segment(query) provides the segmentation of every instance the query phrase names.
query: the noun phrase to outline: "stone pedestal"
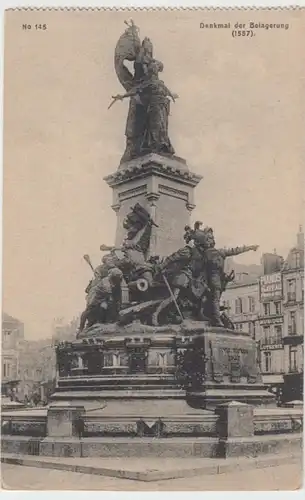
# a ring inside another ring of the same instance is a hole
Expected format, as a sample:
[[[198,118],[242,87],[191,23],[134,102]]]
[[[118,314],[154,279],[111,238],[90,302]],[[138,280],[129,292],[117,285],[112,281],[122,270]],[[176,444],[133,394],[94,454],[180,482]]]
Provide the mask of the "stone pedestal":
[[[188,341],[187,348],[201,353],[200,368],[203,380],[196,388],[190,388],[187,395],[189,403],[194,406],[206,409],[213,409],[221,403],[234,401],[261,406],[275,406],[275,396],[268,392],[262,381],[262,377],[257,364],[256,355],[256,343],[248,334],[219,327],[204,327],[202,333],[197,333]]]
[[[217,456],[224,458],[242,455],[254,456],[256,452],[255,449],[255,443],[253,442],[254,434],[254,422],[253,407],[249,405],[235,401],[231,401],[221,405],[216,408],[215,412],[219,417],[217,425],[219,440],[217,452]]]
[[[84,414],[85,409],[84,406],[75,404],[72,405],[68,403],[59,403],[52,405],[48,408],[47,417],[47,433],[48,437],[52,438],[75,437],[79,437],[80,433],[80,426],[81,418]]]
[[[81,404],[90,402],[95,408],[107,406],[103,412],[103,416],[113,406],[113,417],[117,416],[121,403],[125,402],[124,418],[131,414],[139,419],[144,417],[154,422],[168,416],[169,401],[177,401],[175,412],[182,415],[195,410],[213,410],[221,403],[236,401],[253,405],[275,405],[275,397],[266,390],[261,380],[261,375],[256,363],[255,348],[255,341],[248,335],[223,328],[209,327],[203,322],[186,321],[180,325],[172,325],[156,327],[134,323],[124,326],[114,325],[95,325],[90,335],[63,346],[60,359],[81,354],[84,360],[83,372],[73,377],[66,369],[65,363],[59,366],[59,374],[57,390],[53,395],[53,400]],[[195,365],[188,364],[194,372],[201,371],[202,379],[197,386],[188,385],[180,359],[191,350],[200,356]],[[101,360],[89,369],[91,357]],[[189,404],[188,411],[185,401]]]
[[[235,401],[231,401],[218,406],[214,412],[219,415],[218,426],[218,434],[220,438],[224,439],[228,438],[249,437],[254,435],[253,407],[249,405]]]
[[[130,208],[139,203],[148,211],[159,228],[153,227],[149,255],[155,255],[166,256],[175,251],[184,245],[183,236],[185,227],[190,221],[190,214],[194,207],[194,189],[203,177],[190,172],[184,159],[173,157],[167,157],[152,153],[120,165],[119,169],[113,174],[104,178],[113,191],[113,208],[117,214],[118,219],[115,245],[120,246],[125,235],[123,227],[123,221],[126,215],[130,212]]]

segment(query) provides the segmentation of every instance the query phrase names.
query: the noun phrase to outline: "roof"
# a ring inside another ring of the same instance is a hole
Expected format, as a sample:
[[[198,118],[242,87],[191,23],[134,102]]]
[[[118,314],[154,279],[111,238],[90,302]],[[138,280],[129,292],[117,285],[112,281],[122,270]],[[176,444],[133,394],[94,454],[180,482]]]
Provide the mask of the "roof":
[[[283,271],[292,271],[304,269],[304,249],[296,247],[293,247],[289,252],[287,257],[283,265],[282,270]],[[297,267],[296,262],[293,262],[293,256],[297,253],[301,254],[300,255],[300,263]]]
[[[243,276],[243,278],[237,281],[234,281],[230,283],[227,285],[227,289],[230,289],[244,287],[253,285],[257,285],[258,287],[258,283],[259,277],[257,276],[249,276],[245,275],[247,276]]]
[[[19,320],[15,318],[4,312],[2,314],[2,322],[9,322],[21,324],[23,323]]]
[[[225,272],[229,273],[229,271],[233,269],[235,272],[235,280],[227,285],[228,289],[236,288],[258,284],[259,277],[263,274],[263,270],[262,265],[254,264],[249,264],[251,265],[237,263],[233,258],[229,259],[225,271]]]

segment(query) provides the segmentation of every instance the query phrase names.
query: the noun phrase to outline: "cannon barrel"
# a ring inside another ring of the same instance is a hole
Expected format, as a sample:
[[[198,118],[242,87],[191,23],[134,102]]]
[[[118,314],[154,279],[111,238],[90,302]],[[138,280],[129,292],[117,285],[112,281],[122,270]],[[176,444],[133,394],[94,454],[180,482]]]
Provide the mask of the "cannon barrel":
[[[148,281],[144,278],[140,278],[135,281],[129,282],[128,285],[129,288],[136,288],[138,291],[143,292],[147,291],[147,290],[149,286]]]

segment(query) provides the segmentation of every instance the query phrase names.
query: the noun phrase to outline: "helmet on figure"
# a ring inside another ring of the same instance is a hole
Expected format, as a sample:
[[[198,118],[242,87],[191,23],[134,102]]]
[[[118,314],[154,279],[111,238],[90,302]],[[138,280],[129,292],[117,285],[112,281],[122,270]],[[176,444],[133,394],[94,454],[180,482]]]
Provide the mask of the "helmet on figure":
[[[119,268],[115,267],[111,269],[110,268],[108,275],[109,280],[114,283],[116,283],[121,282],[123,278],[123,274],[121,270]]]

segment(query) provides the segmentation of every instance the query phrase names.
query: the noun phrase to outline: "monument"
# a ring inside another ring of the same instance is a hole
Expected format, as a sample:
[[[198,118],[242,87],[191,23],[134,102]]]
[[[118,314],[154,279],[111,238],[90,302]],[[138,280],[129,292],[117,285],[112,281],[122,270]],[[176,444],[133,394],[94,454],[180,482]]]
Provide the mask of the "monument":
[[[86,290],[87,306],[81,317],[80,326],[74,341],[57,345],[57,387],[52,400],[85,408],[89,405],[103,408],[103,433],[110,429],[120,435],[130,431],[143,435],[161,435],[163,431],[186,433],[198,431],[204,413],[222,403],[233,401],[255,405],[274,405],[274,397],[264,387],[256,358],[256,343],[248,333],[236,331],[225,311],[220,306],[221,295],[234,276],[224,274],[225,257],[257,249],[256,245],[217,249],[213,229],[198,221],[191,227],[190,216],[194,206],[194,190],[202,177],[189,171],[186,161],[176,156],[169,135],[169,109],[179,96],[168,89],[159,76],[163,69],[163,63],[155,58],[151,39],[140,40],[138,29],[131,20],[116,46],[114,61],[115,70],[125,93],[114,96],[110,106],[123,99],[130,99],[126,128],[126,147],[118,169],[105,179],[113,191],[113,209],[117,215],[116,243],[111,247],[106,241],[101,246],[101,264],[94,269],[88,255],[83,256],[93,270],[93,277]],[[134,72],[127,69],[126,60],[133,62]]]

